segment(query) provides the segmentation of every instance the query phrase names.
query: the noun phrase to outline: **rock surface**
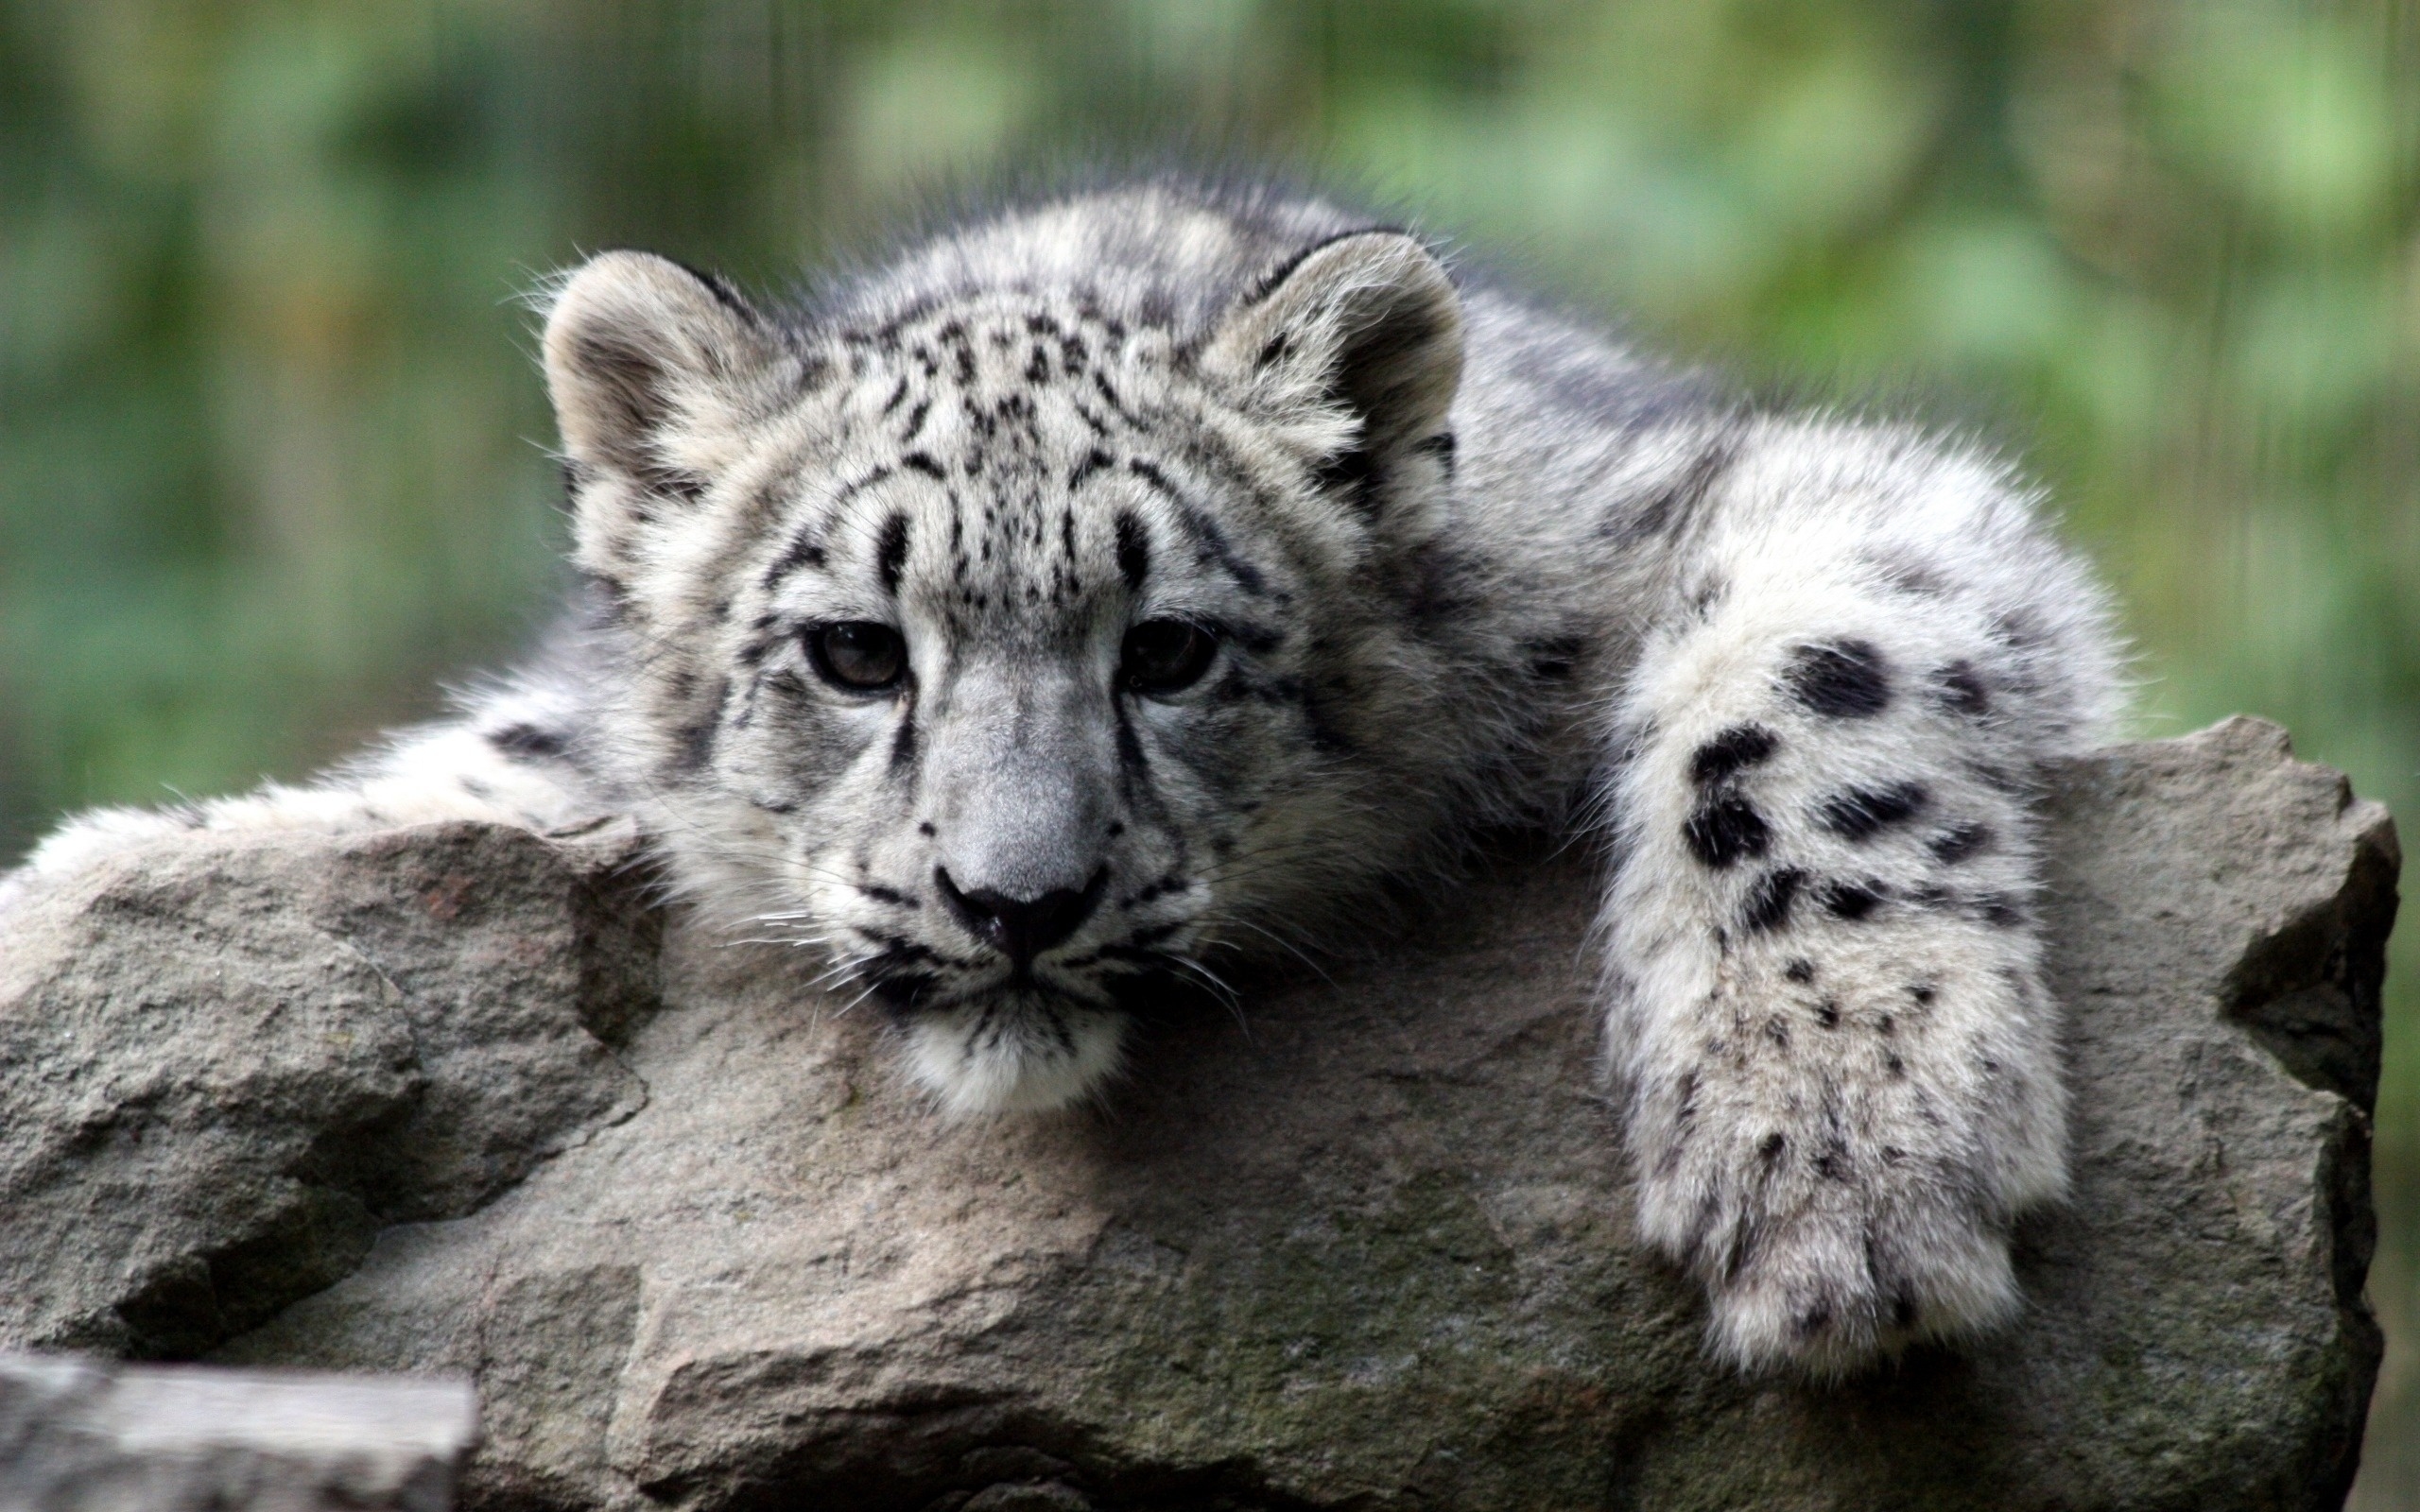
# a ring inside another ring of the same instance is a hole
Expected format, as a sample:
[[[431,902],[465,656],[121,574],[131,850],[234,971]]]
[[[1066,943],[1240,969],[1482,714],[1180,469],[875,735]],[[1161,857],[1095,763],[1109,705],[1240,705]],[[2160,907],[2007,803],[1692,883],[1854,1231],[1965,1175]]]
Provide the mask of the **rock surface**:
[[[2239,719],[2185,740],[2117,748],[2066,769],[2051,801],[2053,983],[2070,1016],[2074,1200],[2019,1230],[2024,1321],[1965,1356],[1929,1352],[1837,1390],[1739,1379],[1708,1364],[1693,1288],[1635,1248],[1615,1123],[1598,1091],[1581,954],[1591,888],[1576,861],[1513,865],[1393,950],[1158,1030],[1108,1112],[966,1126],[936,1122],[890,1070],[878,1022],[815,996],[797,963],[672,925],[657,944],[613,833],[565,842],[452,826],[358,839],[178,840],[12,916],[0,979],[0,1342],[354,1369],[475,1371],[487,1418],[465,1504],[499,1508],[1662,1507],[2325,1508],[2349,1484],[2379,1341],[2360,1293],[2370,1252],[2367,1130],[2378,1063],[2377,990],[2398,859],[2391,823],[2331,771],[2292,761],[2275,728]]]
[[[445,1512],[477,1434],[475,1404],[470,1381],[238,1371],[192,1366],[116,1366],[60,1357],[0,1354],[0,1507],[24,1512]]]

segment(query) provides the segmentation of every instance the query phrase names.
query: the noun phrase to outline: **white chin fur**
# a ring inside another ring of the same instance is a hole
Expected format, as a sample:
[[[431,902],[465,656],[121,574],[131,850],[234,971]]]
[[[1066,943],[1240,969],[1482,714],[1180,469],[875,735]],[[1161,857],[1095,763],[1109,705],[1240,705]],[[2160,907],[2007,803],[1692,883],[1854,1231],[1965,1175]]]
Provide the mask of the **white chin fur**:
[[[1098,1089],[1116,1070],[1121,1059],[1126,1016],[1062,1000],[1011,999],[958,1005],[919,1012],[907,1027],[907,1068],[915,1081],[939,1098],[945,1111],[955,1116],[1046,1111],[1066,1107]]]

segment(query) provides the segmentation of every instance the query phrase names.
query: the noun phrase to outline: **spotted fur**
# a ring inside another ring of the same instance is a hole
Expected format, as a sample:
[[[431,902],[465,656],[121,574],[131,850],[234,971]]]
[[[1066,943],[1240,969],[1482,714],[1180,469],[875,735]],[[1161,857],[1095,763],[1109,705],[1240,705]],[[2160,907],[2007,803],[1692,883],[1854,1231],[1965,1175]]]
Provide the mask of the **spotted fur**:
[[[1601,922],[1607,1065],[1624,1102],[1643,1235],[1703,1280],[1715,1348],[1740,1365],[1845,1372],[1918,1338],[1970,1335],[2012,1315],[2009,1226],[2064,1182],[2064,1105],[2031,900],[2038,883],[2031,774],[2089,742],[2114,704],[2114,658],[2100,591],[2042,529],[2031,492],[1989,456],[1905,426],[1749,406],[1446,266],[1419,238],[1307,198],[1158,181],[1026,205],[937,236],[797,309],[761,311],[726,284],[643,253],[606,253],[552,290],[544,349],[575,510],[581,610],[548,654],[464,710],[319,782],[161,814],[89,814],[48,840],[12,887],[169,827],[372,826],[461,815],[554,831],[631,815],[700,912],[793,941],[896,1014],[905,1065],[959,1111],[1049,1108],[1093,1093],[1116,1071],[1135,993],[1337,919],[1379,886],[1436,875],[1478,830],[1511,823],[1594,825],[1609,856]]]

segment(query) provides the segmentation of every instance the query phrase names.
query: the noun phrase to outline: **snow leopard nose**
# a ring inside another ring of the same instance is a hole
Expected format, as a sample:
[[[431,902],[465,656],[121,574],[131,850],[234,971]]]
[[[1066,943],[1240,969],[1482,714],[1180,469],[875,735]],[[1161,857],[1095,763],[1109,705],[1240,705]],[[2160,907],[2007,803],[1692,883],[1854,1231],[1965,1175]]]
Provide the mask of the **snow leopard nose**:
[[[961,891],[953,882],[944,867],[935,868],[936,888],[950,911],[966,929],[1008,955],[1020,972],[1042,952],[1069,938],[1095,909],[1105,888],[1109,870],[1103,866],[1082,889],[1055,889],[1029,900],[1017,900],[988,888]]]

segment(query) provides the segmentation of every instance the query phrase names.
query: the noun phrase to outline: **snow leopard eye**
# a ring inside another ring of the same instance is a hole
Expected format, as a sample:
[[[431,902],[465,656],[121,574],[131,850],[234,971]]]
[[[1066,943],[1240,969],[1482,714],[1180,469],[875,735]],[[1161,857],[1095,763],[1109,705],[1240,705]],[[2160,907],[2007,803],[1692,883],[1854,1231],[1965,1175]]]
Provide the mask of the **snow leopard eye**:
[[[907,671],[908,658],[904,640],[895,628],[874,622],[853,621],[825,624],[812,627],[805,639],[809,656],[819,675],[836,686],[852,692],[870,693],[895,687]]]
[[[1120,682],[1130,690],[1150,696],[1174,694],[1199,680],[1208,668],[1218,648],[1215,636],[1198,627],[1173,618],[1144,621],[1128,631],[1122,646]]]

